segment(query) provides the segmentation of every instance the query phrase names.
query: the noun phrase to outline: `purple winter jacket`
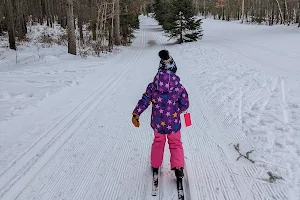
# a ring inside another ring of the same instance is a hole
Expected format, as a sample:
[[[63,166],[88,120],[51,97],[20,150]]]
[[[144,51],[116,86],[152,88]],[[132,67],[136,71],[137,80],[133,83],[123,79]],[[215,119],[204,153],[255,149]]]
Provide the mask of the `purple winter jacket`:
[[[152,102],[152,106],[151,127],[157,132],[163,134],[168,134],[175,133],[181,129],[181,125],[180,114],[188,109],[189,103],[188,95],[184,87],[180,84],[180,79],[177,75],[170,71],[162,70],[156,74],[153,82],[149,84],[145,92],[133,112],[134,113],[140,116],[148,107]]]

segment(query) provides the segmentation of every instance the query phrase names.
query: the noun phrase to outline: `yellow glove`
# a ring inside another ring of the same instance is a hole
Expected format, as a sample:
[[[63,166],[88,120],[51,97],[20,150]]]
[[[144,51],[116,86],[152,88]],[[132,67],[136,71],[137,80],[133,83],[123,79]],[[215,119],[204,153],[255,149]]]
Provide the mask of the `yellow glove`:
[[[139,119],[139,115],[137,115],[134,113],[133,112],[132,121],[133,125],[138,128],[140,125]]]

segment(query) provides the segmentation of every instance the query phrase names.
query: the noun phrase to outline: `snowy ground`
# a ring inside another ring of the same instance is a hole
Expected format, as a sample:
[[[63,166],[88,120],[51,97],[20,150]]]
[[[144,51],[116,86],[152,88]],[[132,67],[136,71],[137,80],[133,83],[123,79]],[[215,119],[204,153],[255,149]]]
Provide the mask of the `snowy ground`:
[[[193,127],[182,129],[186,160],[187,183],[187,199],[199,200],[208,199],[250,200],[255,199],[298,200],[300,196],[300,87],[299,83],[300,63],[299,29],[279,26],[273,27],[242,25],[232,23],[209,20],[204,21],[205,36],[202,42],[175,46],[168,43],[153,19],[141,17],[141,30],[136,33],[137,37],[132,46],[118,54],[104,59],[95,58],[81,59],[65,54],[63,48],[38,49],[43,58],[13,64],[13,53],[1,49],[0,96],[0,199],[159,199],[167,200],[176,199],[176,191],[173,174],[169,169],[169,154],[167,148],[164,164],[161,171],[160,191],[158,198],[151,197],[149,157],[152,138],[152,131],[149,125],[150,108],[141,116],[141,129],[135,129],[131,124],[131,113],[136,103],[155,74],[159,60],[156,55],[161,48],[168,48],[179,66],[178,73],[190,96]],[[243,158],[236,162],[238,155],[233,146],[239,143],[242,154],[254,149],[249,157],[255,161],[255,165]],[[268,182],[268,171],[284,179],[272,183]],[[27,52],[35,57],[37,53]],[[25,52],[20,53],[26,58]]]
[[[33,26],[28,29],[32,31],[28,38],[32,42],[27,42],[23,45],[18,47],[18,51],[12,51],[4,48],[9,42],[5,40],[0,41],[0,103],[0,121],[6,121],[24,111],[24,108],[37,105],[41,101],[51,95],[66,87],[78,86],[87,75],[92,73],[97,69],[102,68],[107,59],[104,57],[110,57],[114,55],[103,54],[101,58],[88,57],[88,60],[80,58],[67,54],[66,47],[48,43],[45,44],[39,43],[42,39],[41,38],[51,38],[52,42],[58,41],[63,34],[63,31],[57,26],[53,29],[43,26]]]

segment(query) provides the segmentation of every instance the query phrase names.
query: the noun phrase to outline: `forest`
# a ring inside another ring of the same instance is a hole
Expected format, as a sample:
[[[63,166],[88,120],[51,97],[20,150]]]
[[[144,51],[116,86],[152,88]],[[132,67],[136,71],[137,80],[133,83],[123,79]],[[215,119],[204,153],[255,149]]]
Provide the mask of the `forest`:
[[[190,14],[199,15],[206,19],[208,17],[220,20],[239,20],[243,23],[253,23],[269,25],[282,24],[288,25],[295,24],[300,28],[300,0],[185,0],[181,1],[171,0],[4,0],[0,2],[0,35],[7,35],[9,38],[9,49],[17,49],[16,41],[26,41],[26,35],[28,31],[28,26],[39,24],[51,27],[58,23],[62,28],[66,29],[67,34],[61,38],[66,40],[68,45],[68,52],[72,54],[77,54],[78,47],[91,46],[96,53],[98,54],[104,51],[111,51],[114,46],[131,44],[133,36],[133,31],[139,28],[139,23],[138,16],[141,14],[146,14],[155,12],[164,14],[170,12],[167,5],[172,4],[189,5],[188,11],[192,10]],[[162,6],[155,8],[157,4],[167,6]],[[47,36],[43,39],[47,42]]]

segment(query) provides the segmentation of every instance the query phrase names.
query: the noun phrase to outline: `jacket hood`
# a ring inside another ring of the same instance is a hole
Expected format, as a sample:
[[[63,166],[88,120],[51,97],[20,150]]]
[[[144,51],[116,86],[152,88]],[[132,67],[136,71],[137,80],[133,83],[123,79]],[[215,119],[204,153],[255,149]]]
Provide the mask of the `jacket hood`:
[[[154,84],[154,86],[159,92],[164,93],[169,93],[176,89],[180,83],[180,78],[174,73],[168,70],[160,70],[156,75],[153,82]]]

